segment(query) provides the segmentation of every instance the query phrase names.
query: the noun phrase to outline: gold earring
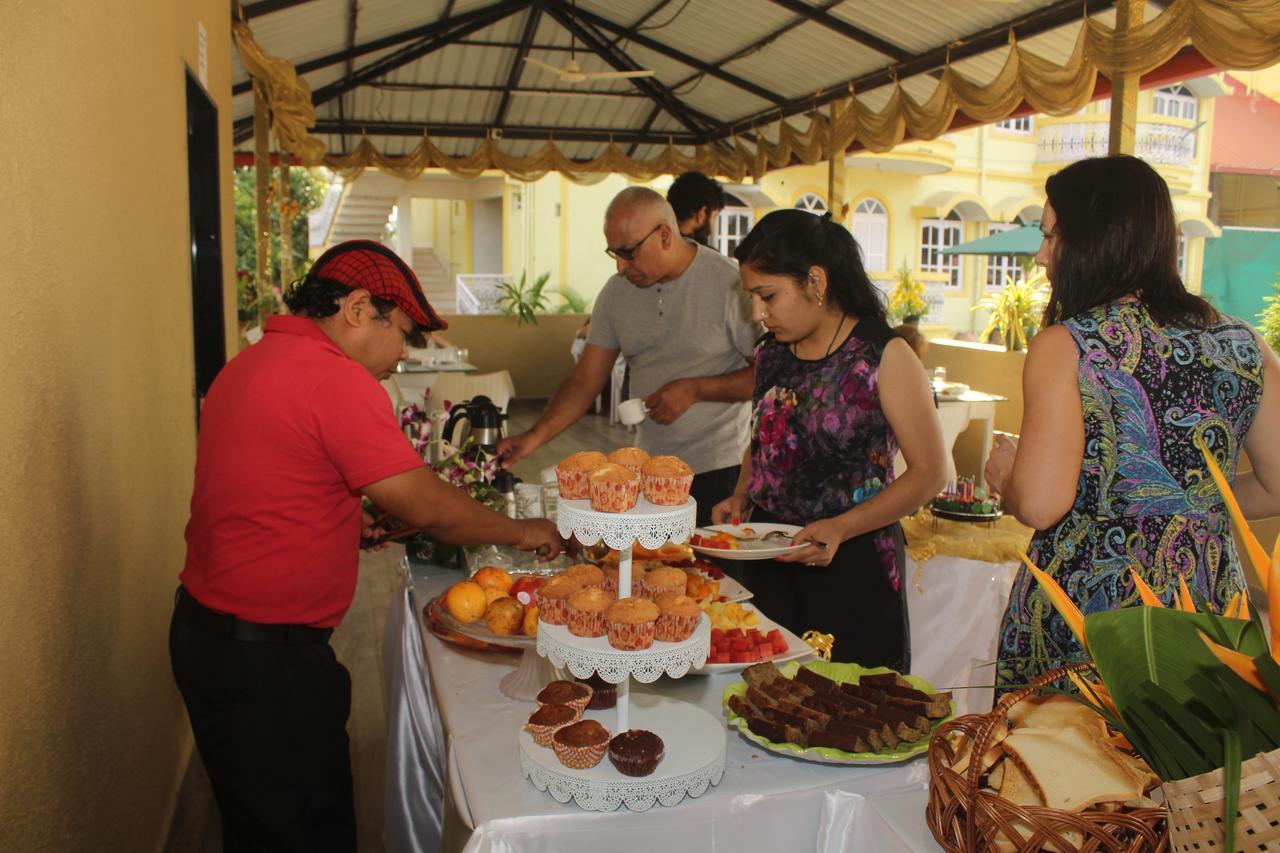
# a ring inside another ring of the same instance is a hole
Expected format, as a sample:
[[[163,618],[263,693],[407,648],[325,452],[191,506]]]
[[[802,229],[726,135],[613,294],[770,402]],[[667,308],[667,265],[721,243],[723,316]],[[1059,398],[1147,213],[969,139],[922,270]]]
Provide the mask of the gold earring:
[[[817,299],[817,304],[819,307],[823,306],[824,302],[823,296],[819,295]]]

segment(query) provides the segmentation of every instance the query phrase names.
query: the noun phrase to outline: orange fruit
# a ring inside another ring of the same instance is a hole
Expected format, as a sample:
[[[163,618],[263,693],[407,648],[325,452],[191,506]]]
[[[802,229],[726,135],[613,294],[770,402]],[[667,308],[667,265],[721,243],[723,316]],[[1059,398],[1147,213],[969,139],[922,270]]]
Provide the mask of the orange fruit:
[[[484,566],[477,570],[471,579],[474,582],[487,589],[498,589],[505,595],[514,582],[514,578],[507,572],[500,568],[492,566]]]
[[[530,604],[525,607],[523,619],[522,633],[527,636],[537,636],[538,622],[539,609],[536,604]]]
[[[494,601],[503,597],[507,597],[507,593],[502,590],[502,589],[494,587],[483,587],[483,591],[485,598],[486,605],[490,604]]]
[[[445,595],[445,606],[453,617],[463,624],[469,624],[482,617],[487,605],[483,588],[478,584],[471,581],[462,581],[455,584],[449,588]]]
[[[487,608],[484,614],[485,621],[490,630],[497,634],[504,635],[510,635],[522,628],[523,620],[523,606],[513,598],[503,596],[493,601]]]

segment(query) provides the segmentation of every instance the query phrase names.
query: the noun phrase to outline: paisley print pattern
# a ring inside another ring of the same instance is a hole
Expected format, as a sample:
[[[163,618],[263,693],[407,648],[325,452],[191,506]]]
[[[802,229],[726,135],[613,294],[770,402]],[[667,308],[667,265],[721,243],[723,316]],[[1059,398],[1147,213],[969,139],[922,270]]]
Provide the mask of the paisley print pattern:
[[[754,404],[751,429],[751,475],[748,487],[751,502],[776,518],[799,525],[839,515],[873,496],[892,481],[897,442],[880,406],[878,380],[880,358],[892,332],[882,323],[862,319],[841,347],[821,361],[798,360],[787,347],[768,335],[757,347]],[[891,527],[864,534],[894,590],[901,588],[899,552]]]
[[[1102,306],[1065,322],[1079,350],[1079,385],[1085,424],[1085,447],[1076,498],[1070,512],[1052,528],[1035,533],[1028,552],[1032,562],[1049,572],[1085,613],[1137,604],[1140,600],[1128,571],[1133,565],[1165,604],[1172,604],[1182,577],[1192,592],[1219,610],[1244,584],[1231,534],[1229,518],[1195,442],[1198,437],[1208,444],[1228,478],[1234,477],[1242,442],[1255,417],[1262,390],[1262,357],[1249,327],[1229,320],[1206,330],[1161,328],[1140,303],[1125,301]],[[999,635],[998,686],[1020,685],[1058,665],[1084,658],[1082,649],[1024,568],[1015,580]]]

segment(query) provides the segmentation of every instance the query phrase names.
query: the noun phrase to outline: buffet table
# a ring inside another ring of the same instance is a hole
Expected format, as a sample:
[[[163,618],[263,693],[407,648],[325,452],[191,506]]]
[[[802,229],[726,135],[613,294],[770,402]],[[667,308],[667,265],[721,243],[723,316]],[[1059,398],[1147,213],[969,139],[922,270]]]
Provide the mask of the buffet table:
[[[542,851],[653,850],[698,853],[708,850],[938,850],[923,820],[928,769],[923,757],[902,764],[867,766],[814,764],[769,753],[731,731],[724,779],[700,797],[642,812],[589,813],[536,790],[521,774],[516,735],[534,705],[502,697],[497,683],[520,662],[517,654],[474,651],[445,642],[424,627],[422,605],[462,577],[457,570],[404,565],[404,587],[389,616],[386,649],[389,697],[386,839],[389,850]],[[1016,566],[934,554],[908,565],[914,671],[944,690],[991,683],[996,629]],[[739,675],[691,676],[678,680],[666,678],[633,688],[635,694],[649,691],[696,704],[722,720],[721,699],[725,686],[740,679]],[[985,710],[990,704],[990,690],[956,690],[958,710]],[[456,815],[457,832],[447,830],[450,814]]]

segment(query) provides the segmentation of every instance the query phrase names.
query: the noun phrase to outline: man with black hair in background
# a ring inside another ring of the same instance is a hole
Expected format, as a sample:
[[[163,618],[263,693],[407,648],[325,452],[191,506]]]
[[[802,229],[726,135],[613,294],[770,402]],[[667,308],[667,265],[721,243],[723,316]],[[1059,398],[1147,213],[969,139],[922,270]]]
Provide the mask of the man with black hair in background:
[[[681,234],[709,247],[712,227],[715,217],[726,205],[725,193],[718,182],[697,171],[689,171],[677,177],[668,190],[667,199],[675,212]]]

